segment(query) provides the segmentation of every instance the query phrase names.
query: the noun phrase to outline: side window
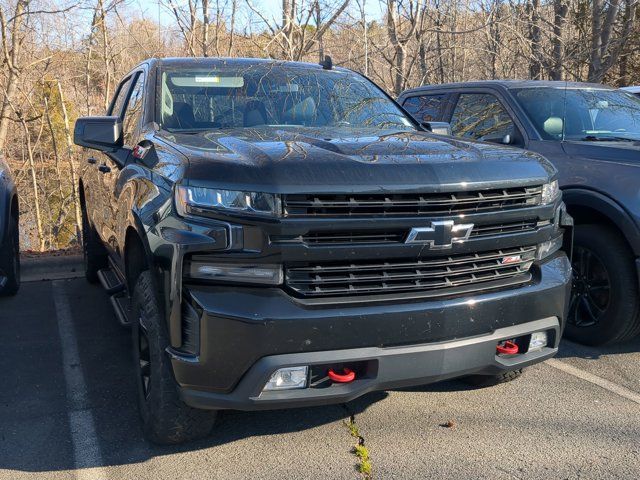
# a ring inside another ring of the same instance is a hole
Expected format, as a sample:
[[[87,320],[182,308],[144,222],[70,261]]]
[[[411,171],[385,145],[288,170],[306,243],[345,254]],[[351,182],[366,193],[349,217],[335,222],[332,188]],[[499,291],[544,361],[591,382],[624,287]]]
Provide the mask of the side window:
[[[125,103],[131,81],[131,77],[129,77],[121,83],[115,96],[112,102],[111,107],[108,112],[108,115],[121,115],[124,104]]]
[[[517,130],[510,116],[494,95],[488,94],[461,94],[452,116],[451,123],[452,135],[459,137],[501,143],[506,135],[514,136]]]
[[[143,107],[144,73],[141,73],[135,77],[135,82],[124,114],[123,123],[123,138],[125,146],[132,146],[134,141],[133,137],[140,122]]]
[[[443,105],[447,95],[445,94],[438,94],[436,95],[427,95],[415,96],[407,98],[403,104],[403,106],[418,122],[439,121]]]

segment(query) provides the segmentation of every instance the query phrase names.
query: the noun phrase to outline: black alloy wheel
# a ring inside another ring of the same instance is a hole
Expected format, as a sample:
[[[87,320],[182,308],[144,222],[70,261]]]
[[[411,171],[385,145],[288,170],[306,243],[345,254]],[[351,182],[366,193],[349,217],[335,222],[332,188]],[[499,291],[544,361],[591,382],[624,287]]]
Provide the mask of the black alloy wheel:
[[[596,253],[584,246],[575,246],[572,265],[573,269],[573,284],[568,321],[572,325],[576,327],[590,327],[598,324],[609,306],[611,299],[611,283],[608,271],[603,262]]]
[[[151,385],[151,358],[147,331],[144,325],[141,316],[138,321],[138,359],[140,379],[144,397],[148,399]]]

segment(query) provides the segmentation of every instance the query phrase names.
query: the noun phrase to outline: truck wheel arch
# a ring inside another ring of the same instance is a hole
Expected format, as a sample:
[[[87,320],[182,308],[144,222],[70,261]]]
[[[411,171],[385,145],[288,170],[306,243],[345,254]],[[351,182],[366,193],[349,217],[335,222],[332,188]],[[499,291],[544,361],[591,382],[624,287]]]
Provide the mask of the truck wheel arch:
[[[636,225],[627,211],[618,203],[613,199],[601,193],[591,190],[575,188],[563,189],[563,199],[567,207],[568,212],[574,219],[577,224],[596,223],[607,224],[619,231],[621,236],[625,239],[636,256],[640,256],[640,233]]]
[[[127,287],[129,292],[132,293],[138,278],[141,273],[149,268],[150,263],[148,259],[148,251],[140,235],[135,227],[128,226],[125,237],[124,262],[126,272]]]

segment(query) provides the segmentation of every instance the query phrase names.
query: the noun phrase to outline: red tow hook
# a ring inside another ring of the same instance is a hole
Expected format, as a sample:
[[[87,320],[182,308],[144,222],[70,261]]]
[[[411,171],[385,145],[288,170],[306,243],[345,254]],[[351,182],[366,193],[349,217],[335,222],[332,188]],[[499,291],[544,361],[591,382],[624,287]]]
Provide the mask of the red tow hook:
[[[511,341],[507,340],[507,341],[497,345],[496,350],[498,354],[505,354],[510,355],[517,354],[519,350],[518,345]]]
[[[343,368],[343,374],[336,373],[333,369],[328,369],[328,376],[333,382],[340,383],[349,383],[354,380],[356,376],[355,372],[347,368]]]

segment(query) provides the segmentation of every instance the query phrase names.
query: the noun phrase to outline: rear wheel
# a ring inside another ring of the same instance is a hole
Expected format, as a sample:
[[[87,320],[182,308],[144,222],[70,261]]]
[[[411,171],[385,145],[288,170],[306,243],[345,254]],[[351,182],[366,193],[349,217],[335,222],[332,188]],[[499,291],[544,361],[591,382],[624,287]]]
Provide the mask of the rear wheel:
[[[574,230],[573,271],[573,287],[565,336],[570,339],[588,345],[600,345],[627,340],[640,332],[640,296],[638,290],[638,281],[634,256],[624,239],[614,230],[605,225],[577,225]]]
[[[7,234],[4,243],[0,249],[0,267],[1,275],[5,277],[4,285],[0,289],[0,295],[6,296],[10,296],[14,295],[18,292],[20,284],[20,268],[19,229],[18,220],[14,215],[9,218]]]
[[[93,227],[89,222],[86,208],[83,204],[82,213],[82,241],[85,276],[90,283],[97,283],[99,280],[97,274],[99,270],[106,268],[108,263],[107,256],[103,245],[101,244]]]
[[[482,388],[489,387],[510,382],[520,377],[523,373],[523,369],[516,369],[518,370],[507,371],[497,375],[476,375],[465,377],[463,380],[472,387]]]
[[[145,271],[139,276],[134,290],[133,303],[132,345],[137,384],[139,409],[143,424],[143,430],[146,438],[155,443],[162,444],[176,444],[203,438],[210,434],[216,420],[216,412],[191,408],[180,399],[178,386],[173,376],[170,359],[166,352],[169,342],[149,272]]]

